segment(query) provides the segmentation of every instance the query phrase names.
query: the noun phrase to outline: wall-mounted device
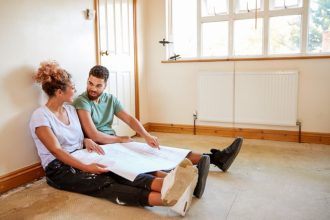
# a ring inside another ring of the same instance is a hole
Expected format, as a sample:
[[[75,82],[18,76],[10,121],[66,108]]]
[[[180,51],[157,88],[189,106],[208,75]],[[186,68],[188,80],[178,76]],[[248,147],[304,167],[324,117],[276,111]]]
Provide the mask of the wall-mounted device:
[[[91,20],[93,20],[95,16],[95,11],[92,9],[87,9],[85,10],[86,18],[86,19]]]

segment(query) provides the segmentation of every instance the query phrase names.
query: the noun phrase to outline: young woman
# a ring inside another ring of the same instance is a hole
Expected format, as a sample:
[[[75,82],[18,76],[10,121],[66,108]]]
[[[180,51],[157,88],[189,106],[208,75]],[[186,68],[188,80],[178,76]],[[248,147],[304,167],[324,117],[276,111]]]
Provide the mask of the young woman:
[[[196,184],[197,169],[191,165],[190,161],[186,159],[183,163],[168,174],[160,171],[152,173],[138,175],[136,179],[132,182],[121,177],[106,169],[102,164],[95,163],[85,164],[75,158],[69,154],[84,147],[90,152],[97,144],[90,139],[84,137],[78,117],[75,108],[68,103],[72,103],[75,91],[75,87],[71,80],[71,76],[67,71],[63,69],[55,62],[42,62],[34,77],[35,81],[41,84],[43,90],[49,97],[45,106],[41,106],[33,112],[30,122],[30,131],[35,142],[40,159],[46,174],[47,183],[55,188],[107,199],[115,203],[123,205],[150,206],[172,206],[179,200],[181,196],[189,187],[194,188]],[[183,202],[190,202],[192,194]]]

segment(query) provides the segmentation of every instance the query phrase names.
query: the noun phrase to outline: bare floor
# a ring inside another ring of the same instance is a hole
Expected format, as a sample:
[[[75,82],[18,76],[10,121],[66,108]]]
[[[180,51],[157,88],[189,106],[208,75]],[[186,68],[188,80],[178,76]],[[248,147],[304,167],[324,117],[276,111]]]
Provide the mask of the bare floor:
[[[43,179],[0,196],[0,219],[80,219],[161,219],[201,219],[205,220],[214,219],[267,219],[300,219],[326,220],[330,219],[330,145],[305,144],[245,139],[240,153],[228,172],[224,173],[215,167],[211,167],[205,192],[201,199],[194,198],[192,205],[186,216],[182,218],[165,207],[129,207],[117,205],[103,199],[94,198],[73,193],[56,190],[47,185]],[[158,133],[153,133],[160,138],[161,145],[188,148],[198,152],[206,152],[212,147],[222,148],[231,143],[233,139],[229,138]],[[138,137],[136,140],[141,141]]]

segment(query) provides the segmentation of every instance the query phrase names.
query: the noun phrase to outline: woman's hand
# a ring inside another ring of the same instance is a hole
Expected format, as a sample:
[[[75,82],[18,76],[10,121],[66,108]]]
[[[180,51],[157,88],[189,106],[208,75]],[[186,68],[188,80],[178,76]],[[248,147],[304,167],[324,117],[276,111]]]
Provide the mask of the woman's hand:
[[[86,165],[85,169],[83,170],[86,172],[97,174],[106,173],[104,172],[109,172],[108,168],[107,170],[106,167],[106,166],[101,164],[95,163],[90,164]]]
[[[94,151],[99,154],[102,155],[106,154],[105,153],[103,149],[96,143],[92,140],[88,138],[85,138],[83,142],[88,152],[92,152]]]

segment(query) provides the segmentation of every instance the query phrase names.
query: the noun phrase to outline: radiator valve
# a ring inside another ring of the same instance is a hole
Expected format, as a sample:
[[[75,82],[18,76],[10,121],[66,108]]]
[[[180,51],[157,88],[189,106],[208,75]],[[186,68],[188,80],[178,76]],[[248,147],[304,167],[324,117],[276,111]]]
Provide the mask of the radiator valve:
[[[198,118],[197,115],[197,111],[195,111],[194,110],[193,115],[194,120],[196,120]]]

